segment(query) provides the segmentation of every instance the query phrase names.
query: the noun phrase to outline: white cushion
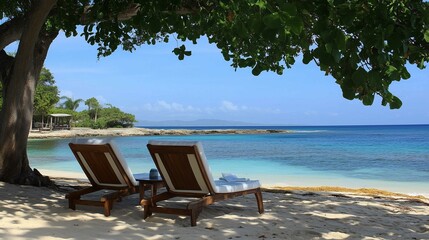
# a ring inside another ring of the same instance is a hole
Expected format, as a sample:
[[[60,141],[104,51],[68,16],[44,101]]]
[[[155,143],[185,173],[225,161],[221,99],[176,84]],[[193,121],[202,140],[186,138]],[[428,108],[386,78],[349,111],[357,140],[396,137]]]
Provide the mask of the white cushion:
[[[216,180],[215,183],[216,184],[215,188],[215,192],[218,193],[228,193],[242,191],[253,189],[257,188],[261,186],[259,180],[240,181],[230,182],[222,180]]]
[[[83,144],[100,145],[109,144],[111,147],[119,162],[122,166],[126,174],[134,186],[138,186],[139,185],[137,181],[135,179],[131,171],[118,148],[112,138],[105,138],[101,139],[95,138],[91,138],[89,139],[75,139],[71,142],[77,144]],[[122,183],[122,177],[122,176],[118,175],[117,174],[118,179],[120,179]],[[89,169],[86,169],[91,172],[93,172]],[[104,185],[106,184],[102,184],[100,185]],[[116,166],[111,166],[114,167]]]

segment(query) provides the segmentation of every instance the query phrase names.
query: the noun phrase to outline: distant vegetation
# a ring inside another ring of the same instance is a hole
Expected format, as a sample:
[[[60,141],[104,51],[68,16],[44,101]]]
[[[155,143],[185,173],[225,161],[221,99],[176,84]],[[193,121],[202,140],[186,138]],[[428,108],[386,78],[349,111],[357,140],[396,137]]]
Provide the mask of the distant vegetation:
[[[132,114],[124,112],[110,104],[102,105],[94,96],[86,100],[80,99],[75,99],[65,96],[59,96],[59,91],[52,74],[48,69],[43,68],[36,88],[33,108],[34,108],[33,122],[36,122],[44,124],[48,121],[47,116],[50,114],[59,113],[63,113],[72,115],[71,126],[76,127],[105,128],[120,128],[133,127],[135,121],[135,116]],[[81,103],[86,105],[87,109],[79,112],[77,110]],[[2,100],[2,94],[0,94],[0,104]],[[2,90],[2,86],[0,84],[0,91]]]

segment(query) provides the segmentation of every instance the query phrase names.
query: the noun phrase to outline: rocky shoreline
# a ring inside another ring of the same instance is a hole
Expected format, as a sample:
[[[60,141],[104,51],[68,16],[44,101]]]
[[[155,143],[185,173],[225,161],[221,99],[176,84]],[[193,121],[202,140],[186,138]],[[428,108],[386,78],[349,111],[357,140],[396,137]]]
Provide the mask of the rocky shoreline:
[[[79,128],[73,128],[69,130],[41,131],[31,131],[29,135],[30,139],[62,138],[88,137],[99,136],[144,136],[167,135],[195,135],[218,134],[265,134],[284,133],[288,133],[293,132],[289,130],[261,129],[219,129],[201,130],[179,129],[158,129],[136,128],[119,128],[101,129]]]

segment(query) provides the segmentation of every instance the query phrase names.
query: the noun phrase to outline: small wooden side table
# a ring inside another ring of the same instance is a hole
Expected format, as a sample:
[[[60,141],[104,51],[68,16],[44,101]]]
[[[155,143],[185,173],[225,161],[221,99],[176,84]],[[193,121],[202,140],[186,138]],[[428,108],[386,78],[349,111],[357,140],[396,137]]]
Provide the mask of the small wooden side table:
[[[163,181],[161,177],[159,176],[156,178],[151,178],[150,179],[149,174],[135,174],[134,176],[135,178],[139,183],[140,203],[143,198],[144,198],[145,190],[146,187],[150,186],[151,190],[151,195],[152,197],[156,195],[157,193],[158,188],[163,187],[165,186]]]

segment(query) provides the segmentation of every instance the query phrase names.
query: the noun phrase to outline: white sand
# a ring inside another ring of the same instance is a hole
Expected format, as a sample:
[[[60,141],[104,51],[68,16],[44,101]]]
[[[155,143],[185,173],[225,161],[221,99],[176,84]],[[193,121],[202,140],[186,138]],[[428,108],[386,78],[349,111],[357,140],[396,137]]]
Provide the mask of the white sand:
[[[87,178],[84,173],[85,172],[80,172],[62,171],[56,170],[42,169],[38,169],[38,170],[42,175],[47,176],[54,178],[62,178],[79,179],[83,179],[87,180]]]
[[[54,191],[50,189],[7,184],[0,182],[0,239],[7,239],[429,239],[429,205],[412,200],[350,195],[346,196],[324,193],[311,194],[293,193],[263,193],[265,211],[263,215],[258,214],[256,202],[253,195],[220,202],[205,208],[199,217],[196,227],[190,227],[190,218],[173,215],[155,214],[146,220],[142,219],[143,210],[138,204],[138,194],[132,195],[115,204],[110,217],[104,217],[101,207],[78,206],[76,211],[67,208],[67,201],[64,197],[64,193]]]

